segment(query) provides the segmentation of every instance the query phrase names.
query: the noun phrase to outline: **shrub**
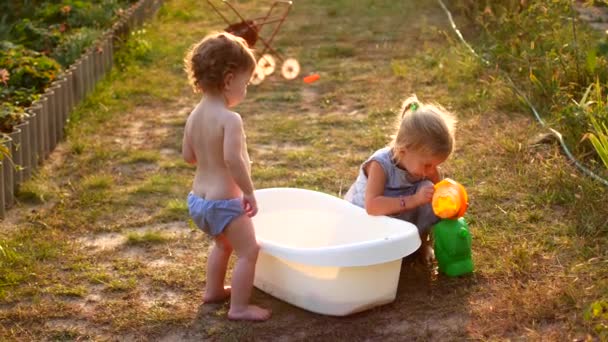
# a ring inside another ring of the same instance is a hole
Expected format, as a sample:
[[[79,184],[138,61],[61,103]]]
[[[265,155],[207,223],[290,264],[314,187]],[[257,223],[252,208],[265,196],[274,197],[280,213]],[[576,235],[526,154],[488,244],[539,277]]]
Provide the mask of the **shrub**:
[[[580,156],[589,155],[593,150],[592,144],[580,139],[591,129],[590,116],[580,110],[574,101],[582,97],[588,85],[597,79],[604,88],[608,79],[608,42],[596,32],[574,20],[579,16],[572,8],[572,2],[568,0],[556,0],[552,1],[532,0],[524,2],[517,0],[496,0],[492,1],[461,0],[456,1],[458,8],[482,27],[481,40],[484,46],[478,48],[491,61],[509,74],[531,99],[550,124],[562,132],[567,143]],[[607,122],[608,118],[605,112],[599,111],[593,116],[600,122]]]
[[[25,48],[19,45],[15,45],[9,42],[0,42],[0,69],[6,69],[10,74],[10,78],[8,81],[7,86],[15,90],[27,89],[36,92],[43,92],[46,86],[56,78],[61,68],[59,64],[54,60],[39,53]]]
[[[606,168],[608,168],[608,128],[604,122],[600,124],[597,120],[593,119],[591,121],[595,133],[591,133],[588,135],[590,140],[597,152],[600,157]]]
[[[20,44],[32,50],[43,52],[50,52],[59,43],[61,34],[59,29],[50,29],[39,26],[28,19],[24,19],[14,25],[11,32],[12,41],[17,44]]]
[[[83,28],[63,37],[61,42],[53,51],[50,56],[65,68],[68,68],[74,61],[78,59],[81,55],[95,40],[102,33],[98,30],[89,28]]]
[[[93,1],[71,0],[66,0],[59,2],[46,2],[38,8],[34,15],[35,18],[49,25],[56,24],[64,24],[71,28],[89,27],[92,28],[102,28],[107,27],[111,24],[124,1],[112,0]]]
[[[0,86],[0,102],[4,102],[12,104],[18,106],[27,107],[33,102],[40,97],[39,93],[34,89],[22,88],[8,87],[4,87]]]
[[[19,1],[0,1],[0,13],[2,13],[5,20],[8,23],[12,22],[20,18],[26,18],[34,12],[34,10],[44,2],[44,0],[21,0]]]
[[[598,335],[601,341],[608,340],[608,300],[604,299],[605,300],[598,300],[592,303],[587,309],[584,315],[584,320],[593,325],[593,329]]]
[[[22,107],[14,106],[9,103],[4,103],[0,104],[0,131],[4,133],[11,133],[16,125],[24,122],[25,117],[25,113]]]
[[[608,101],[604,101],[601,85],[597,79],[596,82],[590,85],[579,103],[577,104],[581,111],[587,115],[591,124],[591,132],[584,135],[583,140],[589,140],[596,151],[599,157],[608,170],[608,128],[604,122],[608,122]],[[586,100],[590,93],[593,94],[593,98],[589,101]],[[594,88],[596,92],[591,93],[592,88]]]
[[[120,50],[117,51],[116,56],[116,63],[119,68],[124,69],[128,65],[135,62],[141,62],[146,63],[150,61],[152,49],[151,44],[144,37],[146,30],[141,28],[140,30],[132,31],[130,35],[123,43]]]

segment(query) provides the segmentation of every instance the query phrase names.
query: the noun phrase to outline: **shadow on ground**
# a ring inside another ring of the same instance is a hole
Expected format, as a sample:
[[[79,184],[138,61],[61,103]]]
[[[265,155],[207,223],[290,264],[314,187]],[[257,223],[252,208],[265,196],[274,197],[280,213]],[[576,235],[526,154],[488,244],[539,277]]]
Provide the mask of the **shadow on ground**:
[[[244,340],[265,340],[282,341],[305,340],[342,340],[357,341],[381,338],[385,340],[431,340],[463,339],[468,336],[467,328],[469,319],[469,297],[479,280],[476,275],[451,278],[438,274],[435,268],[426,267],[419,262],[415,254],[403,260],[395,302],[345,317],[324,316],[299,309],[255,289],[253,297],[253,302],[273,309],[273,316],[269,321],[260,323],[232,322],[225,319],[229,303],[219,304],[199,305],[197,314],[190,325],[164,335],[161,340]]]

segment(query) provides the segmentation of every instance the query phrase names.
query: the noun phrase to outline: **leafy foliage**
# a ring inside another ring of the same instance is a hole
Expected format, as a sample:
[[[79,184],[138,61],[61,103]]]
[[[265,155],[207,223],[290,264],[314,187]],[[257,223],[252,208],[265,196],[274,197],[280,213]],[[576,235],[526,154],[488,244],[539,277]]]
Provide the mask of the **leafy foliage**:
[[[60,69],[69,67],[99,36],[104,28],[108,28],[116,19],[124,13],[124,8],[137,0],[98,0],[94,1],[74,0],[23,0],[19,1],[0,1],[0,67],[10,74],[9,82],[4,82],[4,76],[0,75],[0,100],[21,106],[28,106],[56,77]]]
[[[0,131],[6,133],[11,133],[15,126],[23,122],[25,118],[25,113],[23,108],[18,106],[11,105],[10,103],[4,102],[0,105]]]
[[[58,44],[60,40],[60,33],[58,29],[46,29],[37,25],[28,19],[24,19],[16,24],[13,28],[12,35],[14,37],[13,42],[20,44],[32,50],[43,52],[48,52]]]
[[[0,69],[4,69],[11,75],[5,85],[1,86],[0,99],[16,105],[27,106],[35,99],[35,95],[44,91],[45,87],[55,79],[61,68],[56,61],[37,52],[5,41],[0,43]]]
[[[594,119],[592,119],[591,122],[593,126],[595,133],[589,133],[589,138],[605,166],[608,168],[608,128],[604,122],[600,123]]]
[[[68,67],[81,56],[81,55],[88,47],[92,45],[96,38],[100,36],[101,32],[98,30],[85,27],[76,31],[69,35],[62,37],[61,43],[54,49],[50,55],[53,58],[64,68]]]
[[[602,93],[602,87],[598,79],[596,82],[592,83],[587,89],[580,102],[574,102],[580,110],[579,112],[586,116],[591,124],[592,133],[588,133],[583,136],[583,140],[589,139],[603,163],[608,169],[608,129],[606,126],[605,122],[608,122],[608,101],[605,101]],[[591,94],[592,98],[590,100],[589,98]]]
[[[116,63],[119,68],[125,69],[127,65],[137,61],[147,63],[151,61],[152,48],[150,42],[144,38],[145,29],[139,29],[141,30],[132,31],[127,40],[126,39],[120,49],[116,54]]]
[[[9,86],[33,87],[39,90],[43,90],[45,84],[53,80],[60,68],[58,64],[53,60],[45,56],[40,53],[26,48],[22,46],[13,44],[9,42],[2,42],[0,45],[0,67],[7,69],[10,73],[10,79],[8,83]]]
[[[585,139],[581,139],[591,128],[590,116],[580,110],[575,100],[583,95],[588,85],[598,79],[600,88],[605,88],[608,80],[608,41],[581,23],[569,0],[543,1],[539,0],[525,1],[513,0],[485,1],[459,0],[456,6],[482,27],[482,40],[492,42],[481,48],[484,55],[509,74],[541,110],[547,120],[562,132],[568,144],[573,147],[579,156],[589,155],[593,150],[593,146]],[[600,123],[608,122],[607,112],[603,108],[592,116]]]
[[[34,16],[39,20],[49,25],[56,24],[65,24],[71,28],[78,28],[82,27],[99,28],[108,27],[119,13],[121,13],[121,8],[125,6],[125,1],[113,0],[92,1],[70,0],[65,0],[60,2],[46,2],[37,9]]]
[[[599,300],[592,303],[587,310],[584,316],[585,320],[593,324],[593,329],[598,335],[602,341],[608,339],[608,300]]]

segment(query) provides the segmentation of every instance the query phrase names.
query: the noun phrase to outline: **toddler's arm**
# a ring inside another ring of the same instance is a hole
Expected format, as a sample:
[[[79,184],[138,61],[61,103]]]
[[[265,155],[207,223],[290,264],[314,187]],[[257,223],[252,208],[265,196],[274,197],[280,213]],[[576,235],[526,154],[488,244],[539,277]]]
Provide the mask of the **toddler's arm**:
[[[188,127],[186,127],[184,131],[184,134],[182,144],[182,153],[184,161],[190,164],[195,164],[196,162],[196,157],[191,145],[190,140],[188,134]]]
[[[223,150],[225,163],[235,182],[244,194],[248,196],[253,194],[254,187],[249,172],[248,173],[249,168],[243,154],[243,150],[245,145],[243,125],[240,116],[233,114],[227,121],[224,127],[224,143]]]
[[[399,197],[397,198],[383,196],[384,192],[384,188],[386,181],[386,176],[382,167],[377,161],[370,161],[368,169],[368,179],[365,197],[365,207],[368,214],[373,215],[391,215],[396,214],[413,209],[425,203],[421,190],[413,195]]]

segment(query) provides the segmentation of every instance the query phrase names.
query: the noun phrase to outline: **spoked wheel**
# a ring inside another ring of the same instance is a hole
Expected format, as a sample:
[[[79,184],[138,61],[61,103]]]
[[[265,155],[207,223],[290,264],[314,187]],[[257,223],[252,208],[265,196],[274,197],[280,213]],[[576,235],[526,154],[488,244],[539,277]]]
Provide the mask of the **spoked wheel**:
[[[276,67],[276,63],[274,57],[269,54],[264,54],[258,61],[250,82],[253,85],[259,85],[264,81],[266,77],[274,73]],[[294,58],[290,58],[283,61],[281,69],[281,74],[285,79],[290,80],[294,79],[299,76],[300,70],[300,66],[298,61]]]
[[[257,85],[261,84],[264,80],[265,78],[265,74],[262,68],[258,65],[257,65],[251,77],[250,82],[253,85]]]
[[[290,80],[294,79],[299,75],[300,71],[300,67],[299,63],[296,59],[292,58],[290,58],[285,60],[282,66],[281,70],[282,76],[286,79]]]
[[[257,66],[262,70],[266,77],[272,74],[275,70],[276,63],[274,57],[271,56],[273,55],[268,54],[264,54],[258,61]]]

